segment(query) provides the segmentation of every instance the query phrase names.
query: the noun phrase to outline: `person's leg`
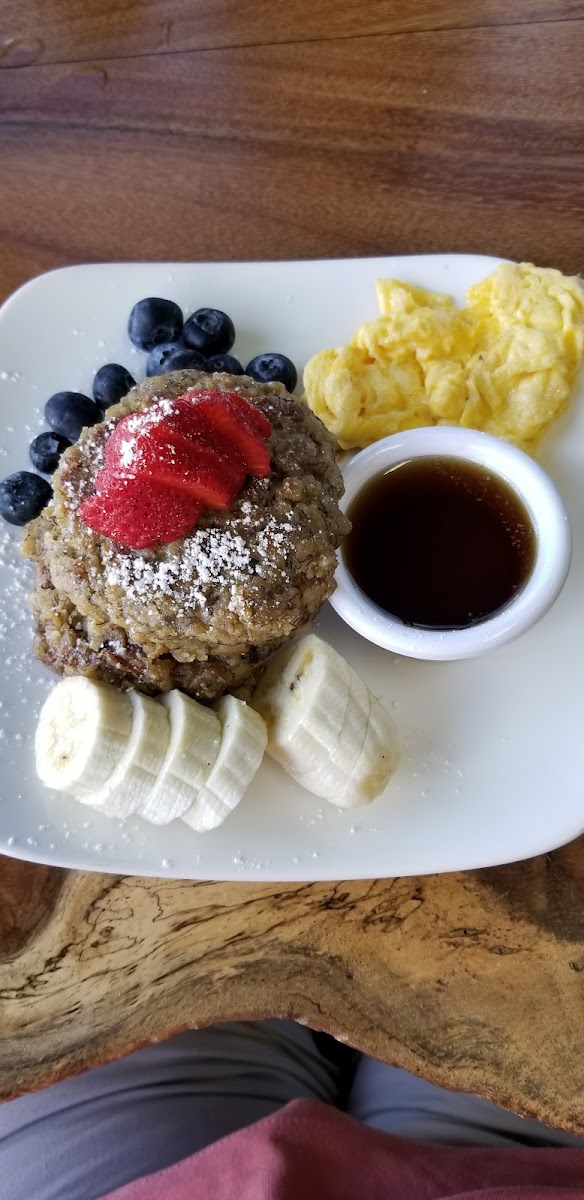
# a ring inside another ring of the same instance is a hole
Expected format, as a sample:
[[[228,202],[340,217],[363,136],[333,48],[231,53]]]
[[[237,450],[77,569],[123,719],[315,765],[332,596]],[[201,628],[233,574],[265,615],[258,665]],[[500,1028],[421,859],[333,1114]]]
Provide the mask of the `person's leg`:
[[[309,1030],[291,1022],[224,1023],[207,1030],[191,1031],[35,1093],[0,1105],[0,1194],[3,1200],[92,1200],[127,1182],[168,1166],[233,1131],[269,1115],[293,1099],[307,1097],[335,1104],[338,1093],[338,1070],[320,1052]]]
[[[358,1066],[350,1093],[347,1110],[354,1117],[370,1127],[403,1137],[455,1146],[582,1146],[582,1140],[548,1127],[535,1121],[512,1114],[477,1096],[442,1089],[403,1070],[363,1057]]]

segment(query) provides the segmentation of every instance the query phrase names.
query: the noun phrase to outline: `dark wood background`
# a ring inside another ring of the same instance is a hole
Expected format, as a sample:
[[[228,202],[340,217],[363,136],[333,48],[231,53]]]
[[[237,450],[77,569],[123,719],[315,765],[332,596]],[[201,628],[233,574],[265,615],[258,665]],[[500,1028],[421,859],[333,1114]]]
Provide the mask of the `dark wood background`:
[[[477,251],[552,264],[570,272],[584,270],[584,3],[559,0],[289,0],[285,3],[220,0],[2,0],[0,42],[0,286],[7,293],[34,273],[67,263],[94,260],[276,258],[443,251]]]
[[[82,261],[287,258],[443,251],[486,252],[584,273],[584,3],[567,0],[225,0],[3,0],[0,9],[0,295],[49,268]],[[519,1110],[584,1133],[584,1069],[576,1035],[582,1027],[584,845],[580,842],[553,855],[510,868],[448,877],[280,887],[186,883],[86,875],[0,860],[0,1096],[15,1094],[183,1027],[231,1017],[291,1015],[338,1034],[358,1047],[451,1086],[472,1089]]]

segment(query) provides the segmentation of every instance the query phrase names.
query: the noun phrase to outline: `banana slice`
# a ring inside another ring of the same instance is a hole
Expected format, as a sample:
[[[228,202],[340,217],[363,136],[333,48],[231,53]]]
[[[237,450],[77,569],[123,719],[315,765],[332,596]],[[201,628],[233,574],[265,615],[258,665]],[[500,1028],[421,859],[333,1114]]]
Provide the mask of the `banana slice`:
[[[370,693],[370,710],[363,747],[343,789],[329,798],[340,807],[350,808],[368,804],[384,791],[399,762],[399,746],[395,726],[389,715],[376,697]]]
[[[131,690],[128,695],[132,711],[132,728],[124,750],[108,780],[100,789],[84,795],[74,793],[78,799],[109,816],[125,819],[146,804],[153,790],[167,751],[170,734],[169,718],[166,708],[155,700]]]
[[[268,729],[268,750],[303,787],[343,807],[351,807],[368,803],[383,791],[398,760],[397,737],[391,718],[346,661],[330,646],[314,635],[309,635],[278,654],[268,668],[252,699],[253,705],[265,719]]]
[[[350,676],[349,697],[343,725],[339,736],[334,745],[330,747],[331,760],[341,768],[345,782],[354,769],[364,747],[368,730],[371,710],[372,694],[361,678],[349,667]]]
[[[353,745],[352,731],[347,720],[350,695],[351,672],[347,662],[329,645],[314,635],[308,635],[295,644],[280,651],[271,662],[252,698],[252,704],[265,720],[268,730],[268,752],[303,786],[318,795],[328,797],[346,785],[347,768],[343,766],[343,753]],[[348,742],[344,752],[340,748],[341,731],[345,732]],[[353,765],[354,754],[348,760]]]
[[[132,705],[128,694],[81,676],[63,678],[53,689],[42,707],[35,738],[36,773],[47,787],[74,795],[78,799],[88,802],[90,797],[107,783],[126,748],[132,727]]]
[[[218,753],[209,773],[194,802],[182,815],[182,819],[197,832],[207,831],[220,825],[240,801],[260,766],[266,746],[267,733],[264,721],[249,705],[227,694],[214,705],[221,727],[221,739]]]
[[[218,754],[221,738],[221,723],[216,713],[179,691],[175,690],[160,697],[160,702],[165,706],[170,722],[170,739],[155,787],[138,806],[138,815],[155,824],[166,824],[182,816],[196,801],[198,790],[206,781]]]

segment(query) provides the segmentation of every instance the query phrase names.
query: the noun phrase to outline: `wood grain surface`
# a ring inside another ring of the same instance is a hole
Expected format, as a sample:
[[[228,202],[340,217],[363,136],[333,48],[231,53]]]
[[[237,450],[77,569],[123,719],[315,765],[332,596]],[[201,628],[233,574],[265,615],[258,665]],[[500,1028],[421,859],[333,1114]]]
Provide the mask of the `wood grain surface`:
[[[66,62],[201,50],[221,47],[263,45],[356,38],[371,35],[419,32],[581,20],[584,14],[582,0],[483,0],[364,0],[319,0],[318,4],[307,0],[270,4],[262,0],[246,0],[244,4],[228,0],[86,0],[82,6],[75,0],[28,0],[2,0],[3,31],[0,40],[0,64],[8,68],[43,62]]]
[[[109,55],[81,62],[57,61],[0,71],[0,145],[4,180],[0,230],[0,276],[7,292],[38,271],[71,262],[119,259],[198,259],[316,257],[438,251],[476,251],[551,263],[569,271],[584,269],[584,31],[583,5],[513,5],[515,24],[374,34],[376,12],[393,6],[365,5],[360,36],[325,37],[326,22],[319,5],[289,4],[300,30],[311,12],[324,22],[315,40],[122,55],[123,37],[116,34],[137,8],[115,9],[109,28]],[[192,5],[189,20],[204,19],[221,35],[243,19],[234,0],[219,7]],[[448,24],[458,10],[504,20],[504,4],[425,5]],[[76,28],[90,28],[90,15],[66,22],[67,3],[41,9],[63,17],[72,38]],[[423,5],[393,5],[402,22],[423,20]],[[153,6],[144,6],[138,24],[143,39],[153,28]],[[357,19],[357,6],[340,6],[331,26],[336,33],[341,17]],[[106,9],[95,8],[95,19],[106,28]],[[527,16],[538,9],[545,16],[530,24]],[[573,19],[549,20],[553,9]],[[39,13],[38,31],[52,19]],[[243,6],[250,21],[255,7]]]
[[[188,882],[69,873],[15,863],[6,865],[0,890],[1,907],[21,901],[25,926],[17,949],[10,920],[0,939],[0,1095],[5,1097],[51,1081],[182,1029],[234,1018],[293,1017],[449,1087],[478,1092],[511,1109],[584,1134],[583,1069],[580,1045],[583,1012],[584,920],[581,902],[584,849],[581,844],[546,858],[495,871],[439,877],[326,884],[263,886]]]
[[[81,261],[316,257],[440,251],[479,251],[584,272],[584,4],[562,0],[333,0],[238,4],[235,0],[3,0],[0,36],[0,292],[4,295],[39,271]],[[0,874],[0,1087],[2,1096],[17,1094],[185,1027],[233,1017],[293,1016],[445,1085],[479,1092],[514,1109],[584,1134],[584,1076],[579,1050],[584,984],[583,842],[551,856],[490,872],[432,878],[280,887],[187,883],[69,873],[3,859]]]

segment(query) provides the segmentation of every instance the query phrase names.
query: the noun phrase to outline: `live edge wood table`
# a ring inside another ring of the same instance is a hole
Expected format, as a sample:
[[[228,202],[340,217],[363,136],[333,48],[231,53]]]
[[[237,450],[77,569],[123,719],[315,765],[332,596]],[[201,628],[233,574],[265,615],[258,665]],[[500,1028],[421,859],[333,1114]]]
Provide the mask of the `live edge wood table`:
[[[263,4],[256,0],[84,0],[3,0],[0,36],[0,285],[4,295],[39,271],[72,262],[119,259],[281,258],[445,251],[486,252],[584,272],[584,5],[573,0],[326,0]],[[461,875],[351,883],[268,886],[193,883],[66,872],[2,859],[0,866],[0,1094],[7,1098],[184,1028],[232,1018],[291,1016],[452,1088],[471,1089],[522,1113],[583,1133],[584,841],[520,865]]]

